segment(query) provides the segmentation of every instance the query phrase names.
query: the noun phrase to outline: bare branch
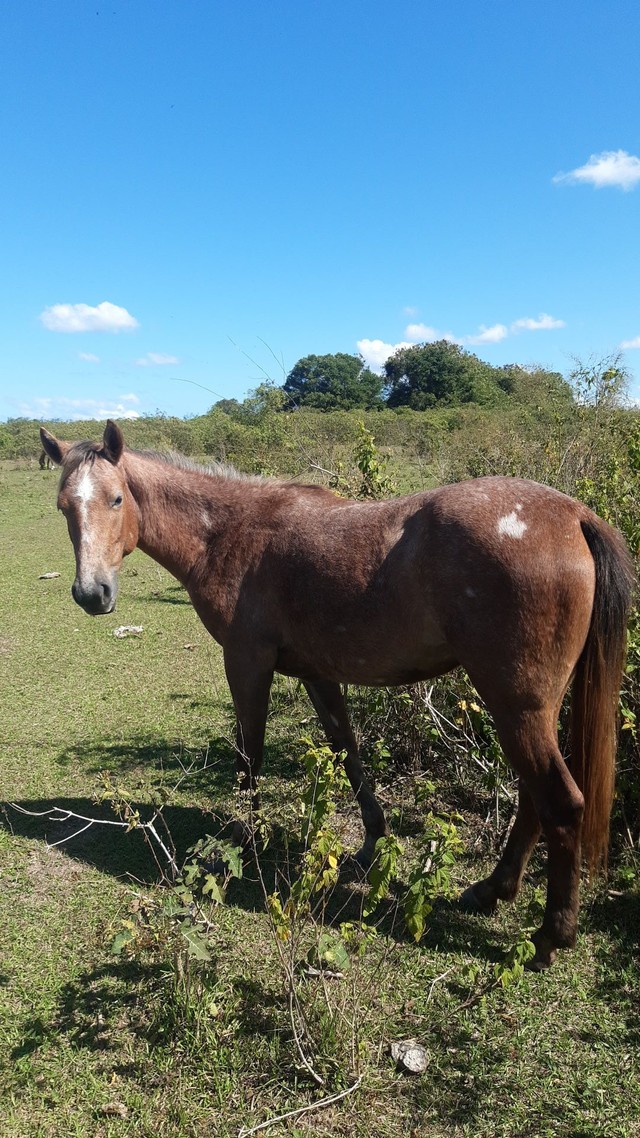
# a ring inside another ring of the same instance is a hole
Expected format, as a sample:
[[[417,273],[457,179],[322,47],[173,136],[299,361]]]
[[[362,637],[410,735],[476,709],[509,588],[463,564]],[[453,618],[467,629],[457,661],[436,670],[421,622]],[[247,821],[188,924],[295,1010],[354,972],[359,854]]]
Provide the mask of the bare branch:
[[[354,1084],[345,1090],[336,1094],[270,1119],[252,1128],[242,1127],[238,1134],[238,1138],[249,1138],[249,1136],[287,1119],[299,1116],[304,1113],[321,1109],[346,1097],[358,1089],[363,1081],[361,1076]]]
[[[160,819],[164,822],[161,811],[157,811],[148,822],[138,821],[133,827],[130,822],[95,818],[83,815],[59,806],[54,806],[43,811],[37,811],[29,810],[14,802],[6,804],[20,814],[35,817],[48,817],[53,823],[64,823],[72,819],[86,823],[80,829],[56,842],[47,843],[48,849],[59,846],[71,840],[89,829],[94,825],[103,826],[113,826],[127,830],[137,829],[142,831],[146,841],[149,834],[164,855],[169,866],[172,879],[178,875],[178,867],[175,855],[175,847],[171,851],[160,837],[155,827],[155,823]],[[164,871],[156,857],[151,840],[149,844],[159,869],[164,875]]]

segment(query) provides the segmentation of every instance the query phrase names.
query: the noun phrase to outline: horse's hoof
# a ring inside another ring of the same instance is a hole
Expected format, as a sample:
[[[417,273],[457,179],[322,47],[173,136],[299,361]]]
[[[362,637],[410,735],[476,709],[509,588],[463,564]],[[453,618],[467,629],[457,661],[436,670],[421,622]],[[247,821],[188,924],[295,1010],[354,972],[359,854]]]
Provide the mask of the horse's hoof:
[[[553,947],[548,937],[540,934],[534,934],[532,939],[536,949],[535,955],[525,965],[525,969],[536,972],[542,972],[548,970],[557,958],[557,949]]]
[[[539,958],[536,956],[524,964],[525,970],[537,973],[543,972],[549,969],[553,963],[552,959],[548,959]]]
[[[460,907],[466,912],[473,913],[485,916],[491,916],[497,911],[497,900],[487,901],[483,901],[479,895],[478,890],[476,885],[470,885],[462,894],[459,900]]]

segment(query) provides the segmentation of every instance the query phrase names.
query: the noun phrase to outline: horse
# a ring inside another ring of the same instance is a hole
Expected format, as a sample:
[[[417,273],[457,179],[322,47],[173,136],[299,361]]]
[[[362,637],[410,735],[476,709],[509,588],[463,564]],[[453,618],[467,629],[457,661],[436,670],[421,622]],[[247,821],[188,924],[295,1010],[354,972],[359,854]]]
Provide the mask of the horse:
[[[119,426],[108,420],[101,442],[65,443],[41,428],[42,448],[62,469],[58,497],[76,556],[72,598],[91,616],[114,612],[120,563],[137,545],[183,584],[202,623],[220,645],[236,715],[237,764],[241,786],[253,793],[261,765],[270,691],[275,671],[301,680],[333,750],[340,754],[362,816],[365,839],[357,860],[369,867],[379,838],[388,833],[386,818],[366,778],[346,708],[343,685],[402,685],[428,680],[463,665],[494,720],[504,755],[519,777],[517,814],[499,861],[489,877],[471,884],[461,896],[465,909],[488,914],[517,895],[529,857],[542,832],[547,842],[547,900],[541,927],[534,933],[533,969],[549,968],[560,949],[576,943],[581,856],[593,872],[606,861],[614,781],[618,703],[634,577],[631,559],[621,535],[577,500],[536,482],[499,476],[479,478],[385,501],[352,502],[321,486],[244,475],[218,464],[204,469],[182,456],[127,449]],[[572,687],[571,760],[564,760],[558,745],[558,715],[568,687]]]
[[[52,469],[53,463],[50,457],[47,453],[45,449],[42,449],[39,456],[39,464],[40,470]]]

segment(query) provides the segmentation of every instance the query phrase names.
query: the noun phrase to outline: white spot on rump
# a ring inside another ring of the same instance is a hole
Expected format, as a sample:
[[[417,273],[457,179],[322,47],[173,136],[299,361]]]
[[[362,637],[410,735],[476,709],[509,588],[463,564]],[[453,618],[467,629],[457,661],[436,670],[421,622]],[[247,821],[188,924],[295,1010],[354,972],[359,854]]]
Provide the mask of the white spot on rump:
[[[506,536],[517,539],[521,539],[528,527],[526,523],[520,519],[515,510],[510,513],[501,517],[497,524],[497,531],[500,536]]]

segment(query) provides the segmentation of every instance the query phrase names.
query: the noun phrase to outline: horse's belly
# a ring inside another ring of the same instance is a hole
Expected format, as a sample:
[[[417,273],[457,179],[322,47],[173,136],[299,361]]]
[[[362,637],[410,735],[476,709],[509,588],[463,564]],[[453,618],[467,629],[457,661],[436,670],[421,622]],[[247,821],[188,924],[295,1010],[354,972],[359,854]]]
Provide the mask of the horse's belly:
[[[459,663],[446,643],[423,644],[419,651],[407,651],[407,645],[388,643],[372,650],[368,644],[340,643],[338,638],[330,645],[321,644],[301,646],[283,646],[278,654],[276,669],[280,672],[305,680],[323,679],[341,683],[381,686],[409,684],[433,678],[453,669]]]

